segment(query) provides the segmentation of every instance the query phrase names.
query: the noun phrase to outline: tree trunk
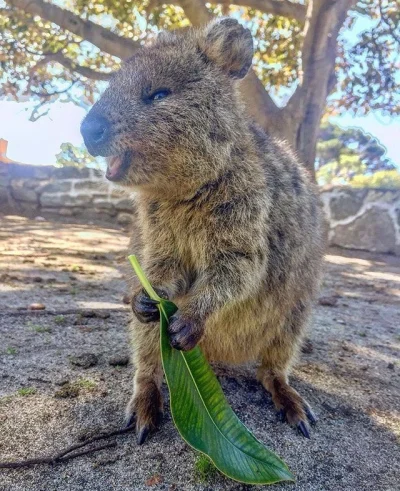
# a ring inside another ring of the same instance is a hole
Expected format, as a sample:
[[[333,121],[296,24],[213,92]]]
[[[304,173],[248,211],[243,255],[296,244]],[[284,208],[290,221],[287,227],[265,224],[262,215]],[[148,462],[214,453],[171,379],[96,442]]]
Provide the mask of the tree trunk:
[[[326,108],[326,101],[335,84],[335,62],[337,47],[337,42],[339,31],[347,15],[348,9],[354,4],[356,0],[309,0],[304,29],[304,42],[302,56],[302,72],[299,85],[288,104],[283,110],[282,119],[288,133],[287,138],[311,174],[315,179],[315,166],[316,148],[321,120]]]

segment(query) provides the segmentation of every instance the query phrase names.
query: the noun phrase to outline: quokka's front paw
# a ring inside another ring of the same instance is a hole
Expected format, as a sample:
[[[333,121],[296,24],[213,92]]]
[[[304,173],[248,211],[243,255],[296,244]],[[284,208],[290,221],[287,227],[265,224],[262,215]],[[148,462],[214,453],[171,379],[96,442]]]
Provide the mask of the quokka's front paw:
[[[131,305],[133,312],[139,321],[143,323],[155,322],[159,320],[160,316],[158,306],[158,302],[150,298],[145,291],[141,289],[137,293],[133,295]],[[158,295],[163,298],[167,298],[166,292],[161,289],[155,289]]]
[[[170,318],[170,322],[168,327],[168,331],[171,344],[175,349],[187,351],[193,349],[199,341],[203,333],[203,324],[201,321],[190,318],[178,312]]]

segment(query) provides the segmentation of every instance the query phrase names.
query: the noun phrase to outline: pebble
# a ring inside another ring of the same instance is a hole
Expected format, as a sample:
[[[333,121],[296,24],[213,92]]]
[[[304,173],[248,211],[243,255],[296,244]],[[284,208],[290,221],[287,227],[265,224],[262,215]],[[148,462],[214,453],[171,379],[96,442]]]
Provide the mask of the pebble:
[[[33,303],[28,306],[28,310],[45,310],[46,308],[46,306],[44,304],[40,303]]]
[[[122,298],[122,302],[125,304],[130,304],[131,300],[131,296],[128,294],[124,294]]]
[[[338,303],[338,298],[333,296],[324,296],[319,298],[318,303],[323,306],[325,306],[336,307]]]
[[[72,365],[78,366],[86,369],[87,368],[94,366],[98,364],[98,356],[93,353],[82,353],[81,355],[73,356],[71,356],[69,360]]]
[[[110,366],[124,366],[128,365],[129,361],[129,357],[125,355],[117,355],[112,357],[111,357],[108,362]]]

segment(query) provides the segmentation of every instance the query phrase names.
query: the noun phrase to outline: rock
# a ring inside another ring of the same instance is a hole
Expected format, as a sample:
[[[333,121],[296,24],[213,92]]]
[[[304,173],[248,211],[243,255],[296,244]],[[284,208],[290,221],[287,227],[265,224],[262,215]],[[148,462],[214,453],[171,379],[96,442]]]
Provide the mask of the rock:
[[[83,354],[75,356],[71,356],[69,360],[72,365],[78,366],[83,368],[86,369],[90,367],[94,366],[98,364],[98,356],[93,353],[83,353]]]
[[[125,355],[117,355],[112,357],[111,357],[108,362],[110,366],[124,366],[128,365],[129,361],[129,357]]]
[[[57,179],[80,179],[89,177],[89,170],[86,168],[82,168],[70,167],[66,166],[66,167],[59,168],[55,168],[54,171],[54,177]]]
[[[130,304],[131,302],[131,295],[129,294],[124,294],[122,298],[122,302],[125,304]]]
[[[75,207],[87,205],[91,202],[91,196],[87,194],[72,196],[66,193],[57,194],[47,193],[42,193],[40,197],[40,204],[45,207]]]
[[[365,201],[367,203],[374,202],[387,203],[389,204],[394,203],[398,203],[400,199],[400,191],[394,189],[390,190],[386,189],[369,189]]]
[[[45,310],[46,308],[44,304],[40,303],[33,303],[28,306],[28,310]]]
[[[345,189],[341,189],[338,194],[331,197],[330,202],[331,215],[334,220],[342,220],[351,216],[355,215],[361,208],[363,204],[366,194],[366,190]]]
[[[122,225],[127,225],[132,223],[132,215],[131,215],[127,213],[119,213],[117,217],[117,222]]]
[[[37,202],[33,202],[23,201],[21,200],[16,202],[16,207],[18,210],[28,214],[29,215],[31,215],[33,211],[39,210],[39,203]]]
[[[96,311],[92,310],[88,310],[80,312],[80,317],[88,318],[92,318],[96,317]]]
[[[94,198],[93,202],[95,205],[97,209],[101,210],[105,209],[110,210],[114,210],[114,206],[112,203],[105,200],[101,198]]]
[[[132,199],[121,199],[114,203],[116,209],[118,210],[129,211],[133,209]]]
[[[395,364],[391,362],[389,362],[387,366],[388,369],[394,370],[395,366]]]
[[[12,187],[11,192],[12,197],[16,200],[35,203],[38,201],[38,196],[36,192],[34,190],[28,189],[21,187]]]
[[[55,193],[70,192],[72,187],[72,186],[71,182],[65,181],[54,181],[52,182],[44,185],[40,188],[40,192],[43,193]]]
[[[323,296],[318,299],[318,303],[323,306],[325,306],[336,307],[338,303],[338,298],[333,296]]]
[[[105,192],[107,189],[107,184],[104,180],[101,184],[97,179],[96,181],[90,180],[81,180],[83,181],[76,182],[75,185],[75,190],[83,190],[96,191],[104,189]]]
[[[387,253],[396,253],[396,231],[391,217],[387,211],[376,206],[365,211],[365,213],[350,223],[345,225],[338,225],[333,228],[330,240],[331,245],[334,245],[347,248],[366,250],[374,252]]]
[[[4,185],[0,185],[0,204],[4,204],[8,203],[8,190],[6,186]]]
[[[55,385],[63,386],[69,383],[69,379],[64,377],[65,378],[62,378],[55,382],[57,384]]]
[[[72,208],[60,208],[58,211],[59,215],[64,216],[72,216],[78,213],[78,209]]]

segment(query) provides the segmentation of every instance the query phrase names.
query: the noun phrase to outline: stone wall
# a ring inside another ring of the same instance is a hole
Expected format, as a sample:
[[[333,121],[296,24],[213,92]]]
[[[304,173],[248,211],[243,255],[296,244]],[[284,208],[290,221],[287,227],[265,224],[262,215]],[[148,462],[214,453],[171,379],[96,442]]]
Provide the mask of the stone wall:
[[[336,187],[320,192],[324,208],[329,225],[329,244],[347,248],[400,255],[400,190],[378,189],[359,189],[344,187]]]
[[[15,163],[0,163],[0,211],[7,211],[30,216],[39,216],[49,217],[53,216],[74,217],[90,221],[91,220],[110,221],[122,224],[129,222],[132,209],[132,200],[127,198],[124,194],[104,178],[104,173],[94,169],[79,169],[72,167],[57,168],[52,166],[34,166]]]
[[[133,206],[132,200],[123,195],[120,190],[106,180],[102,172],[93,169],[57,168],[50,166],[33,166],[14,163],[0,163],[0,212],[11,212],[31,216],[40,215],[46,217],[57,216],[72,217],[89,221],[97,220],[123,224],[129,223]],[[400,190],[368,189],[354,189],[346,187],[337,187],[321,191],[322,202],[329,224],[329,244],[343,247],[400,255]]]

